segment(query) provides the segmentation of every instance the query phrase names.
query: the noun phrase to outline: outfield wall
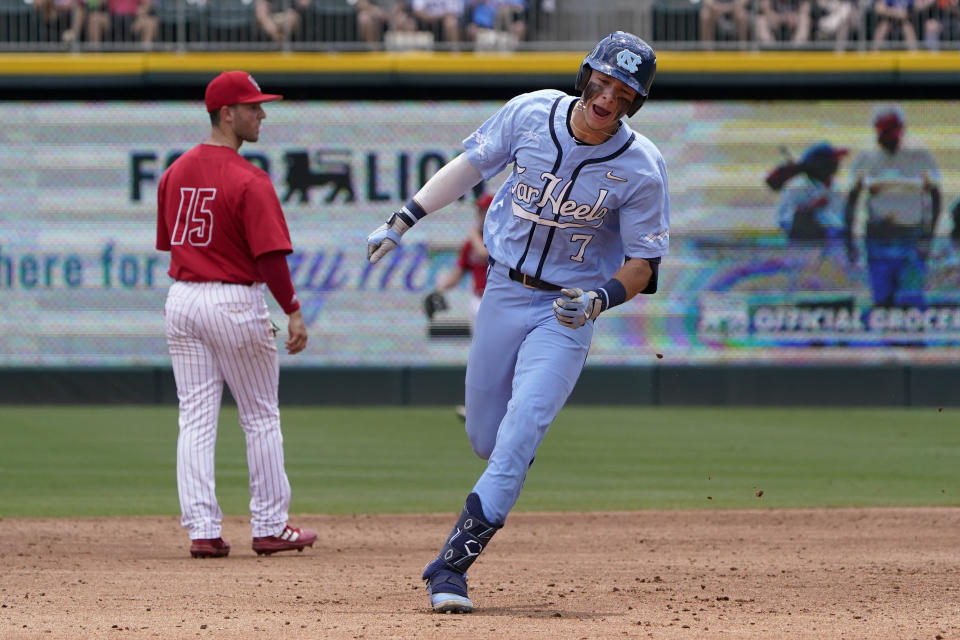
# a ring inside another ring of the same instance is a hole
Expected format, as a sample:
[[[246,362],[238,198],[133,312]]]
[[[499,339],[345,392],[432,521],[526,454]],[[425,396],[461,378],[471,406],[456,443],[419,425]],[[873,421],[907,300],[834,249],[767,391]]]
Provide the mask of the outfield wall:
[[[651,367],[587,367],[569,401],[571,405],[687,406],[927,407],[932,410],[960,406],[960,367],[858,366],[679,366],[662,365]],[[463,404],[463,367],[416,367],[394,368],[372,367],[368,368],[280,369],[280,399],[282,405],[379,406],[438,406]],[[7,368],[0,368],[0,404],[176,404],[176,392],[172,372],[168,367],[96,368]],[[227,389],[224,401],[233,402]]]

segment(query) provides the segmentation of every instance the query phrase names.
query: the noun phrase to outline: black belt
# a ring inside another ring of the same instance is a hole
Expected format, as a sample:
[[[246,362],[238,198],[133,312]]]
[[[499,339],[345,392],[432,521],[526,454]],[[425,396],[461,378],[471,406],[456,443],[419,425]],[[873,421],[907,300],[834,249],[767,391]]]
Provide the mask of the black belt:
[[[561,287],[537,278],[525,274],[514,269],[509,269],[509,277],[513,280],[520,283],[529,288],[551,291],[558,291],[563,287]]]
[[[557,291],[563,288],[535,277],[529,276],[515,269],[509,268],[508,273],[510,279],[520,283],[529,288],[550,291]],[[496,261],[492,257],[488,257],[488,261],[491,266],[496,266]]]
[[[527,275],[515,269],[509,268],[508,273],[510,279],[520,283],[529,288],[550,291],[559,291],[561,287],[545,281],[538,278]],[[489,261],[492,266],[496,264],[494,259],[490,257]]]

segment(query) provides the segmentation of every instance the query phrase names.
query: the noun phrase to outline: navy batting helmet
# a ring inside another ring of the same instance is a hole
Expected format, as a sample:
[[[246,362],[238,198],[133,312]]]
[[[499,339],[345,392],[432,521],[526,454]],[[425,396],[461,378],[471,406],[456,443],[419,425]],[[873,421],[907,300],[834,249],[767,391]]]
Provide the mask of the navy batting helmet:
[[[845,148],[838,148],[825,141],[819,142],[807,148],[804,152],[800,159],[800,164],[805,164],[815,162],[823,158],[835,160],[838,160],[846,156],[850,151]]]
[[[587,86],[592,69],[610,76],[619,80],[636,91],[638,95],[627,112],[628,117],[634,115],[648,96],[656,71],[656,56],[652,48],[644,41],[635,35],[621,31],[616,31],[603,38],[585,58],[577,75],[575,89],[581,93]]]
[[[848,149],[835,147],[827,142],[819,142],[806,149],[799,161],[799,167],[811,178],[827,184],[838,169],[840,160],[850,153]]]

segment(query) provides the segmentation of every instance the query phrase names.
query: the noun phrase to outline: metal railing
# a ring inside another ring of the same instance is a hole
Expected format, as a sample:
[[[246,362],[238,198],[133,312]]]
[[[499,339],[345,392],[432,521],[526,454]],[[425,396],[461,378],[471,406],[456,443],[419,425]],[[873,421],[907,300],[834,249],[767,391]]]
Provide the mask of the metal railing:
[[[421,49],[444,51],[502,50],[588,50],[600,37],[616,29],[633,32],[661,49],[689,50],[788,49],[862,50],[871,49],[960,49],[960,13],[955,0],[913,0],[916,6],[901,17],[883,16],[886,0],[874,5],[871,0],[590,0],[527,0],[520,11],[500,13],[490,20],[474,20],[472,0],[464,0],[464,11],[453,16],[454,30],[445,29],[442,22],[418,18],[406,3],[364,0],[113,0],[0,0],[0,51],[208,51],[227,50],[362,51]],[[769,3],[789,3],[804,8],[805,33],[800,36],[773,25],[763,9]],[[722,3],[739,8],[740,13],[710,13],[711,8]],[[378,11],[369,5],[400,5],[400,9]]]

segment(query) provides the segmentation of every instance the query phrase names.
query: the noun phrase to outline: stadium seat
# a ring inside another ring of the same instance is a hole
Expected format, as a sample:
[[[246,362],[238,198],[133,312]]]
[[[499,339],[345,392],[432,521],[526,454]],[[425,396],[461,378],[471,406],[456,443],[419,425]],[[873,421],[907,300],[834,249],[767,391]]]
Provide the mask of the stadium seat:
[[[653,42],[676,42],[689,41],[694,42],[700,39],[699,31],[700,29],[699,20],[700,4],[699,0],[654,0],[652,9],[653,37]]]
[[[154,9],[159,21],[158,38],[159,42],[196,42],[204,40],[206,36],[206,18],[207,12],[206,5],[185,0],[154,0]]]
[[[37,16],[32,6],[23,0],[0,0],[0,44],[22,42],[33,40],[37,29]]]
[[[209,39],[213,44],[220,43],[227,45],[236,42],[252,42],[262,39],[257,35],[254,8],[254,0],[216,0],[208,4],[207,22],[209,29]]]
[[[346,0],[312,0],[304,13],[303,39],[307,41],[326,42],[352,42],[357,40],[357,19],[355,7]]]

